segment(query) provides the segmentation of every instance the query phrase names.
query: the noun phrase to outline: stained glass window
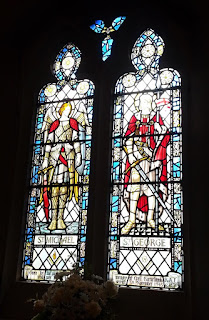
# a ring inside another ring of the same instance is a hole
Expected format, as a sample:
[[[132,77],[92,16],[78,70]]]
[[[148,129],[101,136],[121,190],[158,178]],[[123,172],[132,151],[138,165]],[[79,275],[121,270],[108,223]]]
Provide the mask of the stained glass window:
[[[165,47],[163,40],[153,29],[148,29],[140,35],[134,45],[131,54],[131,60],[136,70],[123,75],[118,79],[115,88],[112,142],[112,166],[111,179],[112,183],[109,238],[108,277],[120,286],[167,290],[181,290],[183,281],[182,226],[182,138],[181,101],[181,79],[179,73],[171,68],[160,69],[159,63]]]
[[[106,36],[104,40],[102,40],[102,60],[104,61],[108,59],[110,57],[113,43],[113,39],[110,37],[110,33],[118,30],[126,18],[125,16],[119,16],[113,20],[112,24],[110,27],[106,27],[104,21],[102,20],[96,20],[94,24],[89,27],[95,32],[98,33],[106,33]]]
[[[89,79],[80,80],[76,79],[76,72],[81,61],[81,52],[74,44],[70,43],[62,48],[55,60],[53,71],[57,81],[46,85],[41,89],[38,99],[37,113],[33,146],[30,185],[29,191],[26,223],[22,277],[27,280],[48,281],[54,280],[54,275],[60,270],[70,270],[76,262],[82,267],[84,263],[89,189],[89,179],[90,167],[94,85]]]

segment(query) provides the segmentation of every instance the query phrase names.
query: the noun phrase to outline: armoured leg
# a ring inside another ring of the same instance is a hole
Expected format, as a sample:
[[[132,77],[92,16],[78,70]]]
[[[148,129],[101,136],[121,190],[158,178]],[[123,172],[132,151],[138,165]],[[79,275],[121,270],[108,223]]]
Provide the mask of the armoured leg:
[[[155,197],[153,196],[148,196],[148,208],[147,223],[148,227],[156,228],[155,227],[154,217],[155,201]]]
[[[68,163],[69,177],[70,187],[69,200],[71,200],[73,195],[74,188],[75,178],[75,174],[74,159],[70,159],[69,161],[68,159]],[[72,153],[70,156],[72,157]]]
[[[57,214],[58,208],[59,192],[59,187],[52,187],[51,194],[52,192],[51,197],[51,201],[52,211],[51,209],[52,215],[52,219],[51,223],[48,228],[50,230],[56,230],[57,226]]]
[[[155,202],[156,200],[154,196],[149,196],[148,199],[148,205],[149,207],[147,221],[147,226],[152,228],[155,229],[154,212],[155,206]],[[162,231],[164,230],[163,226],[159,225],[158,228],[161,232]]]
[[[140,193],[140,185],[134,184],[130,186],[130,205],[129,220],[123,228],[122,227],[121,234],[128,234],[131,230],[131,229],[135,227],[136,223],[136,213],[137,205]],[[140,181],[140,177],[138,173],[135,169],[133,169],[132,176],[132,182],[138,182]]]
[[[57,224],[57,229],[65,229],[66,227],[66,226],[63,220],[64,210],[66,206],[67,198],[67,193],[68,191],[66,186],[62,186],[64,187],[60,187],[59,205],[58,217]]]

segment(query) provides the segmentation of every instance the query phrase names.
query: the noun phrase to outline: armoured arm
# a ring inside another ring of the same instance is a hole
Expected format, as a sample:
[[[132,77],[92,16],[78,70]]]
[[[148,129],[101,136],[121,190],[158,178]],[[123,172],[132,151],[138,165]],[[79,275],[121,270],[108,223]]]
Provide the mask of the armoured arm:
[[[80,131],[74,130],[73,131],[72,140],[74,152],[75,152],[75,168],[76,168],[80,166],[82,161],[81,150],[81,144],[79,140],[80,139],[79,132]],[[78,128],[80,128],[80,124],[79,123]]]
[[[51,149],[51,141],[49,140],[46,141],[47,145],[46,143],[45,147],[43,161],[42,166],[42,170],[46,170],[48,168],[49,164],[49,157]]]
[[[53,109],[49,108],[46,113],[44,118],[44,122],[42,128],[43,140],[44,144],[46,144],[44,148],[44,154],[42,166],[42,170],[44,170],[49,167],[48,166],[49,155],[51,150],[51,139],[49,139],[49,133],[50,127],[54,120],[54,118],[52,114],[52,110]]]
[[[155,169],[160,167],[162,164],[161,158],[157,157],[156,159],[157,152],[159,156],[159,154],[158,151],[161,145],[167,131],[167,128],[163,125],[159,125],[159,123],[156,123],[155,126],[159,134],[158,140],[155,147],[152,158],[151,166],[151,170],[155,170]],[[162,147],[161,150],[163,149]]]
[[[167,129],[165,125],[160,125],[159,123],[155,123],[155,128],[159,134],[158,140],[155,147],[155,152],[154,150],[153,157],[154,155],[153,160],[154,160],[156,153],[158,149],[162,142],[163,138],[164,138],[167,131]]]
[[[132,164],[137,160],[134,154],[133,145],[133,138],[130,137],[129,140],[128,138],[125,144],[126,145],[124,149],[128,156],[129,163]]]
[[[74,143],[75,157],[75,168],[79,167],[81,165],[82,159],[81,152],[81,148],[80,141],[79,143],[78,141]]]

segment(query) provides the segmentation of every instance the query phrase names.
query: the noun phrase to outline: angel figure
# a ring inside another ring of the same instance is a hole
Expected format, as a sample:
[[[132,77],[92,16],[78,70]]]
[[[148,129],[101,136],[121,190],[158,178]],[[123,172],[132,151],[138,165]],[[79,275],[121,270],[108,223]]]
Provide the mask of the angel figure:
[[[41,191],[40,200],[40,204],[43,200],[45,215],[48,222],[49,220],[49,206],[51,211],[51,222],[48,228],[49,230],[66,229],[66,225],[63,219],[64,212],[68,199],[71,200],[73,196],[78,204],[79,190],[79,177],[83,172],[85,160],[85,143],[79,142],[85,135],[85,125],[86,123],[84,114],[81,111],[76,120],[73,116],[73,110],[72,105],[69,101],[65,103],[60,103],[57,108],[57,111],[53,113],[51,108],[48,109],[45,116],[43,128],[44,142],[44,153],[42,165],[42,170],[38,172],[41,174],[43,187]]]

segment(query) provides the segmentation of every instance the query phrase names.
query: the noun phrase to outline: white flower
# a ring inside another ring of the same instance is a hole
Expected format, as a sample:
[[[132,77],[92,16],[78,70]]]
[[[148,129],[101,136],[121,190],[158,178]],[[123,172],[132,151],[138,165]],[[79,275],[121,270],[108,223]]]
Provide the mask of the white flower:
[[[71,274],[71,272],[69,271],[62,271],[64,272],[59,272],[55,274],[54,278],[56,279],[54,280],[62,280],[62,278]]]
[[[94,275],[94,273],[91,277],[94,282],[104,282],[104,279],[101,277],[97,275]]]

